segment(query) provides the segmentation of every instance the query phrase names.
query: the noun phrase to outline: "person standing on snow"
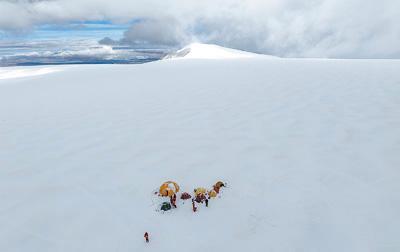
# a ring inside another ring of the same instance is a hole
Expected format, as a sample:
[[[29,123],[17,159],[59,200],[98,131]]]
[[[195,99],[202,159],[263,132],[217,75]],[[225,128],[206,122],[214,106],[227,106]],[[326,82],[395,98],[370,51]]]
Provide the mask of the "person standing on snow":
[[[176,194],[173,195],[173,200],[174,204],[173,204],[176,209],[177,207],[176,202],[177,198]]]
[[[195,205],[194,199],[192,199],[192,206],[193,212],[196,212],[197,211],[197,207]]]
[[[176,194],[175,194],[171,196],[170,199],[171,205],[175,208],[177,208],[176,203]]]
[[[149,243],[149,237],[148,232],[145,232],[144,237],[146,241],[146,243]]]

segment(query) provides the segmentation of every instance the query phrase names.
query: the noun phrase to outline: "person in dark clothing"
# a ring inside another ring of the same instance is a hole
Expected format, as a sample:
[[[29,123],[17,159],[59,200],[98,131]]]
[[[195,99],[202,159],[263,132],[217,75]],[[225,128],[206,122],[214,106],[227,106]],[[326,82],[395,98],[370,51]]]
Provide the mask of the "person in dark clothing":
[[[173,197],[173,205],[176,209],[177,207],[176,202],[177,198],[176,194],[174,194]]]
[[[200,193],[195,197],[195,201],[198,203],[203,203],[205,201],[206,197],[204,194]]]
[[[197,211],[197,207],[195,206],[195,202],[193,198],[192,201],[192,206],[193,212],[196,212]]]
[[[206,198],[205,201],[206,207],[208,207],[209,200]]]
[[[146,243],[149,243],[149,237],[148,232],[145,232],[144,237],[146,241]]]

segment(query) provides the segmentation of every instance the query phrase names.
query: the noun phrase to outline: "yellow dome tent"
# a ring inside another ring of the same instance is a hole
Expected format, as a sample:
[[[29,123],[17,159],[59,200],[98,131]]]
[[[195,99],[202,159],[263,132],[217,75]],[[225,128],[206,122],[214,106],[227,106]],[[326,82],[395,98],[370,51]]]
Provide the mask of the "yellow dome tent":
[[[195,189],[194,190],[195,196],[200,195],[198,194],[202,194],[205,195],[207,190],[204,188],[200,187]]]
[[[210,190],[208,193],[209,197],[214,198],[217,196],[217,192],[214,190]]]
[[[180,189],[178,184],[172,181],[168,181],[164,183],[160,186],[159,193],[160,195],[165,197],[169,196],[170,197],[180,191],[178,190]]]

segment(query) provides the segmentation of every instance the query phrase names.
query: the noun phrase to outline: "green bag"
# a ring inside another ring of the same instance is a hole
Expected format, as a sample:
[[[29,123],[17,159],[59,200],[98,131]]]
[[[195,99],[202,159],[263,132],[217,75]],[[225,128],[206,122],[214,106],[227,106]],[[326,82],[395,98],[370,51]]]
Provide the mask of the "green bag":
[[[170,203],[168,202],[163,202],[161,206],[161,210],[163,211],[167,211],[171,209],[172,208]]]

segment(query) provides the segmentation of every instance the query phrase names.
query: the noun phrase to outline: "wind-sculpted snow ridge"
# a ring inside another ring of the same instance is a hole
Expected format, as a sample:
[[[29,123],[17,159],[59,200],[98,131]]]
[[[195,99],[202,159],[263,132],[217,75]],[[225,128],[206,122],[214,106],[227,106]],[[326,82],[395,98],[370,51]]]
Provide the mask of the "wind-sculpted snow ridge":
[[[267,57],[276,58],[272,56],[262,55],[244,51],[228,48],[222,47],[217,45],[196,43],[193,43],[173,53],[171,53],[164,57],[164,59],[178,59],[176,58],[183,59],[181,58],[188,59],[228,59],[249,58],[253,58],[262,56]]]

